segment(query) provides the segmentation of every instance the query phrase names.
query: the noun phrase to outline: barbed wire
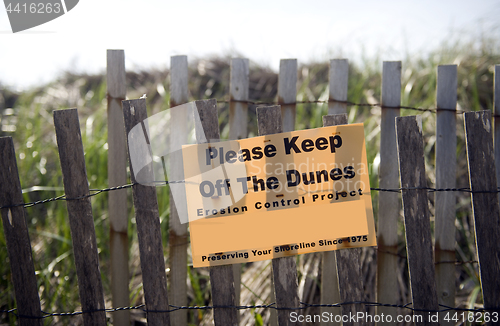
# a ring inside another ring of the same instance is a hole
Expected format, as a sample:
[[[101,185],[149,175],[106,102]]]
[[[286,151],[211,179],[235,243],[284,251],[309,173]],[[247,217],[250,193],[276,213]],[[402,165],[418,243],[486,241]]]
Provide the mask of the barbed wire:
[[[346,305],[365,305],[365,307],[386,307],[404,309],[414,312],[418,312],[437,313],[449,311],[474,312],[484,313],[485,312],[500,312],[500,308],[468,308],[452,307],[445,305],[439,304],[440,309],[436,310],[430,309],[421,309],[411,307],[412,303],[408,303],[403,305],[399,304],[389,304],[366,301],[352,301],[333,304],[312,304],[301,302],[299,307],[277,307],[275,302],[269,304],[251,305],[218,305],[196,306],[184,306],[168,305],[172,309],[163,310],[159,309],[151,310],[145,309],[145,304],[134,306],[98,309],[84,311],[80,311],[57,313],[49,313],[41,310],[43,316],[30,316],[18,314],[16,308],[8,310],[0,310],[0,313],[12,314],[18,318],[33,319],[43,319],[51,317],[68,317],[97,312],[104,312],[109,313],[127,310],[139,310],[145,313],[169,313],[181,310],[202,310],[225,309],[235,309],[239,310],[256,309],[293,310],[302,310],[308,308],[319,308],[323,307],[334,308],[340,308]]]
[[[469,261],[436,261],[435,260],[434,265],[447,264],[461,265],[470,264],[476,264],[479,262],[476,260],[471,260]],[[407,260],[409,258],[408,257],[399,253],[388,250],[381,249],[380,247],[375,247],[377,251],[377,252],[392,255],[397,257],[401,259]]]
[[[472,190],[469,188],[442,188],[420,187],[404,187],[391,189],[375,188],[371,187],[370,190],[374,191],[391,192],[395,192],[399,193],[403,191],[410,190],[426,190],[430,192],[455,192],[478,193],[499,193],[500,191],[500,187],[497,187],[497,190]]]
[[[130,188],[141,183],[134,183],[101,189],[90,189],[91,193],[90,194],[72,198],[67,198],[66,195],[62,195],[55,197],[32,202],[0,206],[0,209],[17,207],[21,206],[26,208],[51,202],[60,200],[67,201],[84,199],[92,197],[102,193],[119,190]],[[429,192],[451,192],[480,193],[500,193],[500,186],[495,190],[472,190],[469,188],[442,188],[420,187],[411,187],[389,188],[390,189],[371,187],[370,190],[373,191],[390,192],[401,193],[402,191],[415,190],[426,190]],[[176,181],[156,181],[152,182],[160,185],[164,185],[180,183],[185,183],[184,179]]]
[[[136,182],[134,183],[101,189],[88,189],[92,192],[87,195],[71,198],[67,198],[66,195],[63,195],[27,203],[11,204],[13,205],[0,206],[0,209],[6,208],[10,208],[22,206],[25,208],[60,200],[67,201],[84,199],[92,197],[102,193],[118,190],[130,188],[136,185],[141,184]],[[168,184],[183,183],[186,181],[155,181],[154,183],[167,185]]]
[[[217,99],[218,104],[222,103],[225,104],[235,103],[239,103],[256,106],[265,105],[286,105],[309,104],[328,104],[333,103],[344,104],[348,106],[352,106],[372,108],[375,107],[391,109],[404,109],[418,111],[423,112],[427,112],[436,113],[440,111],[450,111],[460,115],[467,112],[474,112],[470,110],[450,109],[434,107],[429,108],[409,106],[399,105],[401,106],[385,106],[380,103],[358,103],[350,101],[344,101],[332,99],[326,100],[304,100],[291,102],[287,103],[276,101],[268,101],[246,100],[237,100],[233,99],[229,100],[225,99]],[[493,112],[493,117],[500,117],[500,115]]]
[[[140,183],[135,182],[129,184],[101,189],[90,189],[91,193],[90,194],[73,198],[68,198],[64,195],[32,202],[1,206],[0,209],[4,209],[22,206],[26,208],[51,202],[61,200],[65,201],[85,199],[96,196],[98,194],[130,188],[136,185],[140,185]],[[373,187],[369,190],[374,191],[390,192],[401,193],[402,191],[417,190],[426,190],[431,193],[434,192],[442,192],[446,191],[472,193],[500,193],[500,186],[497,190],[485,191],[473,191],[468,188],[441,188],[419,187],[403,187],[390,189],[378,188]],[[435,262],[435,264],[453,264],[457,265],[478,263],[474,260],[472,261],[447,261]],[[162,185],[185,183],[184,179],[176,181],[158,181],[150,182]],[[407,257],[393,252],[381,250],[377,251],[384,253],[394,255],[403,259],[407,259]]]
[[[257,106],[264,105],[286,105],[309,104],[326,104],[333,103],[344,104],[348,106],[369,107],[377,107],[391,109],[405,109],[418,111],[423,112],[427,112],[436,113],[440,111],[450,111],[460,115],[467,112],[473,112],[468,110],[439,108],[435,107],[429,108],[418,107],[399,105],[401,106],[385,106],[380,103],[358,103],[350,101],[344,101],[332,99],[326,100],[312,100],[298,101],[287,103],[276,101],[267,101],[245,100],[235,100],[233,99],[229,100],[224,99],[220,100],[217,100],[217,103],[223,103],[227,104],[232,103],[240,103],[244,104]],[[494,117],[500,117],[500,115],[493,114]]]

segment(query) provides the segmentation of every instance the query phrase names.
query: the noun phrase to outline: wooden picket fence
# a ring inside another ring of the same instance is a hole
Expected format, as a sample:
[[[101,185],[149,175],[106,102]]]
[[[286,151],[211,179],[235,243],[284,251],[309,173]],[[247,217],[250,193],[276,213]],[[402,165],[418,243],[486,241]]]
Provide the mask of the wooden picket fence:
[[[422,325],[436,325],[427,319],[430,311],[438,311],[441,305],[455,307],[455,214],[456,192],[439,190],[435,194],[435,246],[431,234],[421,121],[415,116],[400,117],[401,62],[383,62],[379,187],[383,189],[401,189],[413,314],[423,318]],[[180,223],[171,197],[169,243],[162,245],[156,188],[135,183],[134,175],[130,172],[138,236],[147,322],[151,325],[187,325],[187,309],[168,312],[174,306],[187,306],[188,227]],[[92,212],[77,109],[54,111],[54,122],[63,176],[70,225],[84,325],[107,325]],[[500,175],[495,168],[495,155],[500,163],[500,126],[497,118],[493,130],[491,111],[464,113],[465,127],[476,244],[484,304],[484,309],[500,310],[500,227],[497,185]],[[0,203],[14,286],[20,325],[42,325],[42,315],[28,232],[24,215],[23,200],[12,138],[4,137],[0,139]],[[147,119],[146,99],[126,100],[124,53],[119,50],[108,50],[108,115],[109,187],[115,187],[127,184],[127,147],[125,135],[138,123]],[[345,303],[340,307],[322,307],[322,312],[347,315],[365,311],[365,293],[361,265],[361,248],[322,252],[321,304]],[[438,67],[436,141],[436,189],[452,189],[456,188],[456,128],[457,68],[454,64]],[[381,191],[379,196],[376,302],[397,305],[397,221],[401,210],[398,191]],[[109,191],[109,210],[111,239],[112,297],[114,307],[129,307],[129,296],[126,189]],[[258,133],[264,135],[295,130],[297,61],[293,59],[281,60],[278,89],[278,105],[257,107]],[[209,267],[215,325],[238,325],[238,313],[241,267],[237,265]],[[301,306],[298,290],[296,258],[292,257],[272,259],[272,267],[277,325],[291,325],[290,310]],[[229,139],[247,138],[248,90],[249,60],[234,58],[231,62]],[[323,118],[323,126],[347,124],[348,60],[340,59],[330,61],[329,114]],[[171,57],[171,78],[170,107],[188,102],[187,56]],[[206,139],[220,139],[216,100],[201,100],[196,105]],[[495,66],[495,113],[500,115],[500,67]],[[129,310],[113,312],[113,325],[130,325]],[[168,290],[163,245],[170,246],[169,292]],[[378,306],[376,313],[395,316],[399,311],[393,307]],[[355,324],[348,320],[343,325]]]

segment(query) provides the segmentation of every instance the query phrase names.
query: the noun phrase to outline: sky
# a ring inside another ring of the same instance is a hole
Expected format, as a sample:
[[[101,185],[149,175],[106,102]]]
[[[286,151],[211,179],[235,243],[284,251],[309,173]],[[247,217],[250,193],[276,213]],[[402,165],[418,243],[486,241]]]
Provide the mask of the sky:
[[[0,7],[0,84],[21,90],[52,80],[65,71],[80,73],[101,73],[105,71],[107,49],[125,49],[126,70],[169,67],[171,55],[186,54],[190,58],[209,58],[214,55],[250,58],[253,63],[269,67],[277,71],[280,59],[297,58],[299,62],[323,61],[343,57],[351,60],[378,55],[383,60],[402,60],[409,55],[421,55],[433,50],[444,41],[464,35],[479,37],[483,32],[500,36],[500,2],[496,0],[465,1],[461,0],[378,1],[276,0],[229,1],[225,0],[80,0],[76,7],[59,18],[23,32],[12,33],[5,7]]]

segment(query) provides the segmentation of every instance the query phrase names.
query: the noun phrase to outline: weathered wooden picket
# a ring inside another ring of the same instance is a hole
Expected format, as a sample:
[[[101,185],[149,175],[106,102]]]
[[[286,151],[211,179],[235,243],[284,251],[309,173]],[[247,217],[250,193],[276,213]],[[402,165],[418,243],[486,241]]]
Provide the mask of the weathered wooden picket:
[[[125,132],[121,105],[121,101],[125,99],[126,93],[125,60],[124,51],[118,50],[107,50],[107,83],[108,109],[107,113],[108,119],[108,182],[109,188],[127,184],[127,151],[123,136]],[[128,214],[126,205],[127,197],[126,189],[121,189],[110,193],[108,197],[109,222],[110,228],[111,274],[111,281],[112,301],[115,306],[129,306],[129,293],[128,234]],[[121,325],[127,324],[130,319],[130,310],[118,311],[113,318],[115,323]]]
[[[400,117],[401,62],[383,62],[379,187],[386,189],[401,188],[410,284],[414,314],[423,317],[422,325],[437,325],[428,318],[428,312],[439,310],[439,304],[455,307],[455,271],[454,267],[455,255],[455,192],[438,190],[435,195],[435,245],[432,240],[425,168],[421,118],[413,116]],[[172,197],[169,228],[170,266],[168,293],[165,260],[161,232],[158,207],[155,187],[136,184],[133,172],[130,168],[138,236],[147,322],[152,325],[187,325],[187,309],[168,312],[171,306],[187,306],[187,264],[188,237],[187,226],[180,224]],[[54,111],[54,121],[61,164],[81,302],[84,325],[106,325],[106,317],[92,213],[77,109]],[[470,184],[480,276],[485,309],[500,309],[500,214],[497,184],[500,179],[500,169],[495,169],[495,154],[499,163],[500,126],[497,117],[493,125],[491,111],[464,113]],[[12,273],[20,325],[42,325],[42,315],[24,210],[13,140],[3,136],[0,140],[0,207]],[[108,51],[109,187],[126,184],[126,134],[137,124],[147,119],[146,99],[125,100],[125,72],[123,51]],[[366,300],[361,267],[361,249],[344,249],[322,254],[321,304],[349,303],[339,307],[322,307],[322,312],[347,315],[368,310],[361,302]],[[457,66],[449,65],[438,67],[436,142],[436,188],[456,188],[456,112]],[[379,194],[377,270],[377,302],[397,305],[397,222],[401,208],[398,193],[387,191]],[[121,190],[111,192],[109,199],[112,264],[112,295],[114,307],[128,306],[128,259],[126,193]],[[290,59],[280,62],[278,105],[257,107],[258,133],[264,135],[293,130],[295,125],[297,61]],[[241,265],[209,267],[215,325],[238,325]],[[290,326],[289,308],[300,307],[295,256],[272,259],[273,293],[277,309],[270,322]],[[249,63],[247,59],[233,59],[231,63],[230,94],[229,139],[247,138],[248,85]],[[329,115],[323,118],[323,126],[347,124],[347,105],[348,61],[342,59],[330,61],[330,80]],[[220,138],[216,100],[195,101],[201,125],[196,126],[197,140],[208,139],[215,141]],[[171,107],[188,102],[187,56],[174,56],[171,61]],[[495,113],[500,115],[500,69],[498,65],[495,69]],[[129,311],[115,311],[113,317],[114,325],[130,325]],[[400,312],[397,308],[378,306],[377,313],[394,316]],[[182,124],[188,116],[173,116],[174,123]],[[176,139],[172,146],[180,146],[182,139]],[[495,132],[495,152],[493,145],[493,127]],[[347,319],[343,325],[355,324]]]

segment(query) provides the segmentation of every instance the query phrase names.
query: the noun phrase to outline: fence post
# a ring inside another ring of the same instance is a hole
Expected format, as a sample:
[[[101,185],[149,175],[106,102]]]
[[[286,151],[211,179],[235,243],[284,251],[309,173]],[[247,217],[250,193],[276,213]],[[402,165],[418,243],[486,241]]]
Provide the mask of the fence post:
[[[241,58],[234,58],[231,60],[230,75],[230,101],[229,105],[230,109],[229,116],[229,140],[234,140],[247,138],[248,134],[248,103],[238,102],[237,101],[249,101],[249,59]],[[235,301],[236,305],[240,305],[241,279],[241,264],[233,264],[233,272],[235,291]]]
[[[362,272],[361,263],[361,248],[352,248],[350,249],[341,249],[334,251],[336,263],[338,288],[340,300],[340,302],[356,302],[365,301],[364,293]],[[347,113],[323,116],[323,126],[332,126],[348,124]],[[357,315],[358,312],[364,312],[365,308],[363,304],[354,304],[350,305],[342,305],[342,315]],[[354,325],[355,323],[349,321],[347,322],[343,321],[343,325]],[[328,276],[322,274],[322,277]]]
[[[66,200],[72,240],[75,264],[79,287],[79,293],[83,311],[95,311],[83,314],[84,325],[106,325],[106,319],[104,299],[100,270],[94,223],[90,197],[80,199]],[[71,199],[89,195],[89,188],[86,170],[85,161],[77,109],[55,110],[53,115],[66,199]]]
[[[381,109],[381,128],[379,182],[379,188],[390,189],[398,188],[399,184],[398,175],[398,163],[395,127],[395,118],[400,115],[401,81],[401,61],[389,62],[383,62]],[[399,293],[397,285],[397,247],[398,243],[397,224],[399,213],[399,203],[398,194],[393,192],[379,192],[378,226],[377,233],[378,252],[377,257],[377,302],[388,304],[397,304],[399,300]],[[376,310],[378,314],[391,315],[395,321],[397,313],[396,308],[378,306]]]
[[[347,59],[333,59],[330,61],[329,80],[329,92],[328,115],[347,113],[347,105],[337,101],[347,101],[348,77],[348,63]],[[331,304],[340,302],[339,285],[337,271],[337,264],[334,251],[327,251],[322,253],[322,268],[321,299],[321,304]],[[333,313],[334,315],[338,315],[342,312],[340,308],[326,307],[322,307],[321,312]],[[332,325],[340,325],[340,323],[334,321]],[[323,126],[326,126],[324,119]],[[323,326],[326,323],[322,322]]]
[[[280,59],[280,66],[278,82],[278,102],[281,106],[282,124],[283,128],[281,132],[286,132],[295,130],[296,105],[297,87],[297,59]]]
[[[496,175],[497,185],[500,184],[500,65],[495,65],[494,76],[494,117],[495,115],[494,122],[494,127],[495,125],[494,134],[495,157],[496,169]],[[500,199],[500,193],[499,195],[499,201]]]
[[[169,231],[169,260],[170,264],[169,291],[171,304],[177,306],[187,306],[187,263],[188,237],[187,224],[181,224],[173,196],[170,192],[169,202],[170,206]],[[171,56],[170,87],[170,108],[183,104],[188,102],[188,68],[187,55]],[[171,110],[171,124],[177,126],[176,130],[186,125],[188,118],[185,111],[177,110]],[[186,136],[186,132],[179,132],[171,135],[171,150],[178,149],[187,142]],[[171,314],[171,319],[172,325],[187,325],[187,310],[177,310]],[[175,180],[180,180],[184,179],[183,166],[176,166],[177,160],[170,160],[171,164],[171,174],[168,179]]]
[[[278,80],[278,103],[281,104],[281,114],[280,118],[282,122],[280,131],[272,131],[272,133],[282,132],[286,132],[295,130],[296,106],[297,84],[297,59],[281,59],[280,64]],[[275,310],[273,309],[270,314],[270,321],[272,325],[278,324],[278,318]],[[271,291],[271,298],[277,300],[275,291]],[[273,275],[272,280],[273,285],[275,280]]]
[[[497,278],[500,273],[500,245],[498,241],[500,237],[500,222],[499,217],[500,213],[496,179],[491,177],[495,172],[491,123],[491,111],[481,111],[479,112],[469,112],[464,114],[470,186],[472,193],[472,204],[476,237],[476,244],[482,290],[485,310],[495,308],[498,312],[500,308],[500,283]]]
[[[295,257],[282,257],[272,259],[272,265],[274,285],[274,289],[277,308],[292,307],[299,307],[297,272]],[[257,107],[257,117],[259,136],[284,132],[283,131],[280,106],[265,106]],[[278,311],[278,326],[291,325],[289,315],[292,310],[283,309]]]
[[[126,184],[127,180],[126,163],[126,143],[123,116],[121,108],[121,101],[125,99],[126,93],[126,82],[124,50],[107,50],[107,97],[108,107],[107,111],[108,119],[108,187],[114,187]],[[127,195],[127,189],[108,192],[108,200],[110,228],[110,247],[112,307],[124,307],[129,306],[128,226]],[[113,313],[113,324],[117,326],[130,325],[130,310],[124,310]]]
[[[415,317],[423,319],[418,321],[418,325],[438,325],[438,319],[432,320],[429,313],[418,309],[435,311],[439,309],[436,289],[435,272],[432,248],[432,242],[426,183],[421,116],[396,117],[397,148],[399,156],[399,165],[402,194],[409,273],[412,298]]]
[[[230,75],[230,87],[229,120],[229,140],[235,140],[247,138],[248,132],[248,103],[238,102],[239,101],[249,101],[249,59],[241,58],[234,58],[231,60]]]
[[[337,272],[337,266],[336,255],[335,251],[327,251],[322,253],[322,260],[321,283],[321,304],[333,304],[341,302],[340,298],[339,289],[339,282]],[[336,315],[341,315],[341,307],[321,307],[321,313],[325,313]],[[322,325],[340,325],[340,322],[336,322],[335,320],[331,323],[322,321]]]
[[[9,257],[12,280],[14,285],[17,310],[17,314],[24,316],[41,317],[41,309],[37,283],[33,261],[31,245],[23,205],[1,209],[1,213],[6,243]],[[13,141],[11,137],[0,137],[0,207],[23,204],[24,203],[21,186],[19,178]],[[19,317],[19,325],[36,325],[40,326],[43,325],[42,319]]]
[[[225,265],[221,266],[210,266],[210,280],[213,304],[215,306],[235,306],[235,295],[233,275],[233,269],[231,265]],[[217,104],[215,99],[201,100],[195,102],[200,121],[195,120],[195,129],[197,142],[200,143],[204,135],[207,142],[218,142],[220,138],[217,109]],[[214,322],[216,326],[237,325],[237,311],[233,308],[214,308]]]
[[[347,103],[341,103],[347,101],[348,85],[348,59],[333,59],[330,61],[329,80],[329,92],[328,115],[347,113]]]
[[[456,129],[457,78],[457,65],[439,65],[437,73],[437,91],[436,150],[435,164],[436,168],[436,188],[456,188],[456,150],[457,146]],[[451,307],[455,307],[455,251],[455,216],[456,196],[454,191],[435,192],[435,251],[436,275],[439,303]],[[453,324],[453,322],[446,322],[443,318],[447,312],[443,312],[440,317],[441,324]]]
[[[170,316],[168,312],[169,308],[167,293],[167,285],[159,216],[156,188],[152,186],[137,184],[133,169],[131,162],[130,165],[130,176],[131,180],[134,184],[132,188],[138,237],[143,286],[146,307],[148,311],[147,316],[148,325],[170,325]],[[131,129],[136,125],[140,123],[146,124],[147,114],[145,98],[136,100],[127,100],[122,102],[125,126],[125,130],[128,136]],[[148,174],[152,174],[152,162],[142,170]],[[129,149],[129,163],[131,161],[130,144],[127,136],[127,141]],[[143,148],[145,156],[147,148]],[[133,155],[140,155],[138,152]]]

